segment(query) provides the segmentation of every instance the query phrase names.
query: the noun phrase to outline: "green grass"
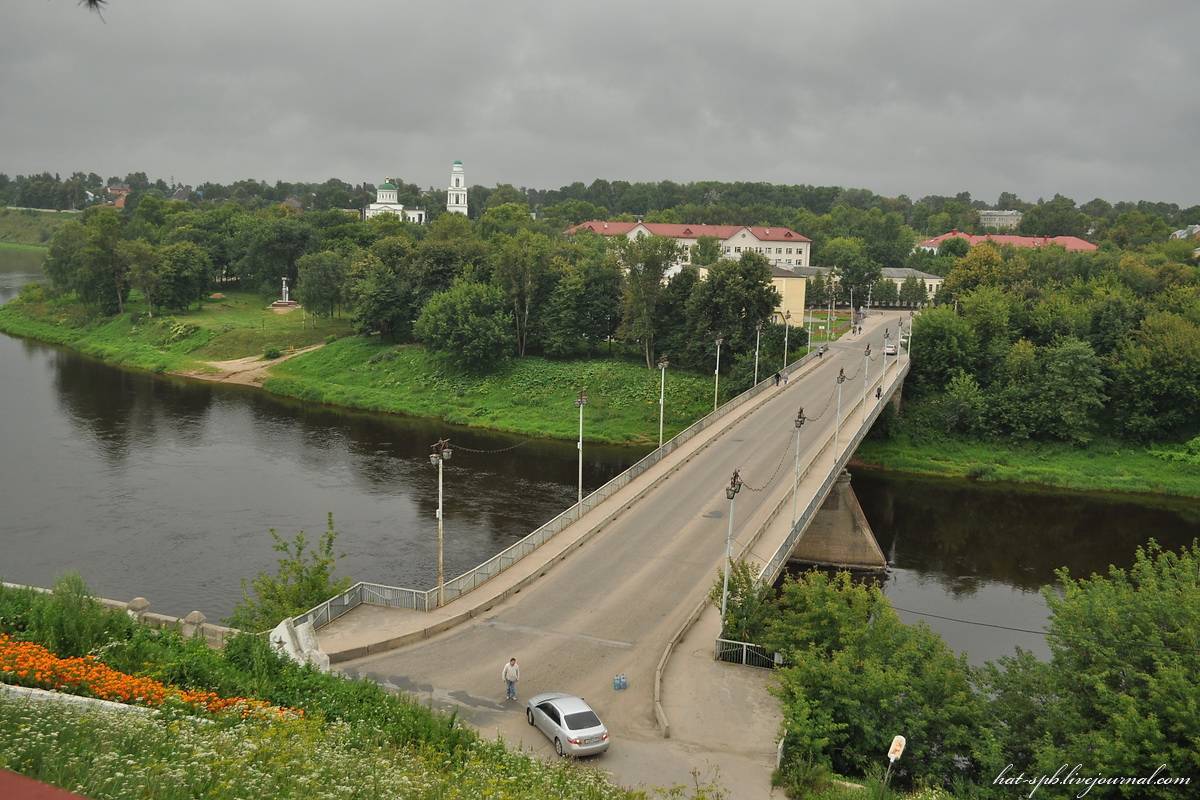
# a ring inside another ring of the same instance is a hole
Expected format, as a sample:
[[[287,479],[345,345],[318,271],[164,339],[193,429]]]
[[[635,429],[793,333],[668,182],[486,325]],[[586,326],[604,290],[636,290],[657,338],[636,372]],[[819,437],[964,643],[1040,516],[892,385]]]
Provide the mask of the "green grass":
[[[1115,441],[1097,441],[1084,448],[1063,444],[1019,444],[947,437],[915,436],[910,433],[901,433],[888,440],[869,439],[863,442],[855,457],[860,464],[890,471],[989,481],[1022,483],[1078,490],[1200,497],[1200,471],[1193,465],[1156,456],[1146,447]]]
[[[117,365],[159,372],[179,372],[203,370],[205,361],[227,360],[263,354],[270,347],[284,352],[325,341],[327,336],[349,333],[349,322],[343,319],[316,320],[300,311],[280,315],[266,310],[267,301],[252,293],[230,293],[222,299],[205,301],[198,310],[161,312],[150,318],[143,303],[132,297],[126,314],[109,317],[93,317],[79,304],[67,298],[49,298],[36,289],[23,293],[22,297],[0,308],[0,331],[65,346]]]
[[[557,361],[534,357],[515,360],[488,376],[458,374],[419,346],[387,346],[362,338],[348,338],[275,366],[264,386],[271,392],[304,400],[371,410],[441,418],[447,422],[538,436],[572,439],[578,435],[578,418],[574,401],[580,389],[586,388],[585,438],[594,441],[629,444],[657,443],[659,372],[633,362],[605,359]],[[667,377],[665,436],[669,437],[712,409],[712,385],[709,377],[670,370]]]
[[[78,220],[81,215],[76,213],[62,213],[46,211],[22,210],[0,208],[0,243],[35,245],[48,245],[55,231],[66,221],[72,219]]]
[[[16,243],[12,242],[0,241],[0,250],[4,251],[29,252],[44,255],[48,252],[48,245]]]

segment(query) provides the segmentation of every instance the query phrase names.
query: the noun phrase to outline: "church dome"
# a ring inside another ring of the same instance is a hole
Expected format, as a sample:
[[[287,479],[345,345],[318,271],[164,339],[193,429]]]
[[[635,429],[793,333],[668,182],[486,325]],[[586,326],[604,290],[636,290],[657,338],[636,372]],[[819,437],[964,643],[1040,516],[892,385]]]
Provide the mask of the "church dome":
[[[384,180],[386,181],[377,188],[383,190],[396,190],[396,186],[388,180]]]

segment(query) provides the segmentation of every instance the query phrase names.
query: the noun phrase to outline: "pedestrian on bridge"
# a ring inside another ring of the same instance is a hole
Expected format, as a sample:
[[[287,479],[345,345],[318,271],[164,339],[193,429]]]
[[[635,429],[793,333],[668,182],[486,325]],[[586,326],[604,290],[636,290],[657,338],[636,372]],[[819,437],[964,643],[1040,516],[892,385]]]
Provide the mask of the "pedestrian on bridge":
[[[502,670],[502,678],[506,685],[506,700],[517,700],[516,687],[518,680],[519,682],[520,673],[516,658],[512,657],[504,666]]]
[[[779,386],[781,381],[781,374],[777,371],[773,377],[775,386]]]

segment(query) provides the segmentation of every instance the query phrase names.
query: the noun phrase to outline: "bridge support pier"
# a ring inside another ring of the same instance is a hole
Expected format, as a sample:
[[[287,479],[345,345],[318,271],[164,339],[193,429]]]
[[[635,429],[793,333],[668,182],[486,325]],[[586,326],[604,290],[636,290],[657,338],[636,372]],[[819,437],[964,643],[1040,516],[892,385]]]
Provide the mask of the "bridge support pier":
[[[887,568],[887,560],[877,542],[851,485],[851,477],[848,471],[843,470],[809,527],[799,541],[788,561],[861,571],[882,572]]]

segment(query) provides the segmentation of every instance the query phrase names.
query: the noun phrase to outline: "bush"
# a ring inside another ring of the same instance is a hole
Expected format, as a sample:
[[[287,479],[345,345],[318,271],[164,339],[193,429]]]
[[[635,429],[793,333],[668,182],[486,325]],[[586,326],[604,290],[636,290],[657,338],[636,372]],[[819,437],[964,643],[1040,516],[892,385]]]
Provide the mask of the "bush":
[[[299,532],[289,544],[273,529],[269,530],[274,542],[273,549],[284,556],[278,560],[279,569],[275,577],[262,572],[250,582],[255,595],[254,598],[243,581],[243,599],[228,619],[229,624],[247,631],[264,631],[273,628],[283,620],[300,614],[348,588],[351,582],[348,578],[333,581],[332,574],[337,558],[332,550],[337,536],[332,517],[329,513],[327,529],[310,553],[308,542],[303,531]]]
[[[431,349],[461,368],[476,372],[486,372],[494,369],[511,355],[514,341],[511,316],[506,309],[503,295],[498,288],[489,285],[459,281],[449,290],[433,295],[423,308],[414,328],[417,338],[428,345]]]
[[[335,334],[329,334],[325,339],[325,344],[331,344],[338,340],[338,336]]]
[[[274,360],[281,357],[281,351],[276,347],[267,347],[264,353],[264,358],[268,360]]]
[[[89,653],[98,646],[113,639],[125,638],[131,635],[134,623],[123,611],[106,609],[91,595],[79,574],[69,573],[58,579],[50,593],[39,592],[29,588],[15,589],[0,587],[0,630],[22,640],[39,642],[61,657],[79,657]]]

